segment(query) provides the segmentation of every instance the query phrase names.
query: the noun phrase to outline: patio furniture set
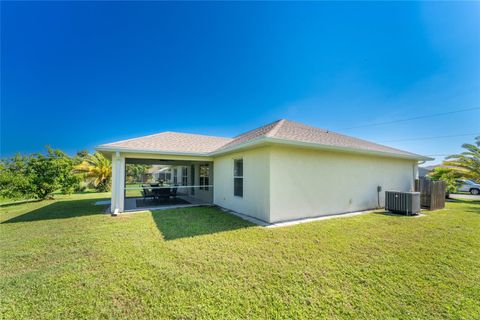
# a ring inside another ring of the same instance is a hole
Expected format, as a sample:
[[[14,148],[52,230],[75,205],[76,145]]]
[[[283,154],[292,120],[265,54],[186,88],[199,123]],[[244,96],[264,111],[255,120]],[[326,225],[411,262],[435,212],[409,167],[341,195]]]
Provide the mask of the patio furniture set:
[[[176,198],[177,194],[177,186],[171,187],[164,187],[159,185],[161,184],[150,184],[146,185],[142,185],[142,195],[144,200],[148,199],[146,198],[151,198],[155,200],[166,201],[170,199],[171,198]]]

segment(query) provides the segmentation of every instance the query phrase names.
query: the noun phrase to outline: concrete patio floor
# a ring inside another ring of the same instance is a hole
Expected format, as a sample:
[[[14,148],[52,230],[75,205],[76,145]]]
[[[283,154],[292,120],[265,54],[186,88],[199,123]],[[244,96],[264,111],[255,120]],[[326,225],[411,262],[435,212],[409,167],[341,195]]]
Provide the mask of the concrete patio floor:
[[[124,212],[131,212],[149,210],[163,210],[179,208],[191,207],[198,206],[211,205],[211,204],[195,198],[184,195],[180,195],[176,197],[189,203],[177,204],[162,203],[160,202],[157,204],[146,206],[137,206],[137,200],[143,200],[143,198],[139,197],[125,198]]]

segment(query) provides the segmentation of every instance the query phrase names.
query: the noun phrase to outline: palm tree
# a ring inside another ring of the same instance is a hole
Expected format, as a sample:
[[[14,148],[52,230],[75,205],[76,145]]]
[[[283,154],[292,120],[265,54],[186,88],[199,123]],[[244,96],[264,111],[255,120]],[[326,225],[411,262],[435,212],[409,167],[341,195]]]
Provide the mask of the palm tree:
[[[446,162],[445,160],[444,165],[449,166],[456,170],[460,175],[468,179],[480,182],[480,147],[472,144],[463,144],[462,147],[467,150],[459,154],[449,155],[451,156],[446,157]]]
[[[77,173],[84,173],[86,178],[90,184],[94,186],[96,190],[100,192],[104,192],[109,191],[110,187],[110,183],[112,175],[111,161],[103,156],[101,153],[95,152],[94,154],[90,154],[84,157],[83,161],[79,164],[74,167],[74,171]]]

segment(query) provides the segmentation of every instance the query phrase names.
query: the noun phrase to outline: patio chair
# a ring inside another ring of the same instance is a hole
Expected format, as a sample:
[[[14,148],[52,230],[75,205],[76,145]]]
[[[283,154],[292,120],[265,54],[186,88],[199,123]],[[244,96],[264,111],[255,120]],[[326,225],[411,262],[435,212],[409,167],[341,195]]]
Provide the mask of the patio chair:
[[[170,195],[171,197],[176,198],[177,194],[178,187],[175,185],[170,191]]]
[[[141,191],[144,201],[148,198],[155,198],[155,193],[152,189],[151,190],[149,185],[142,185],[142,193]]]
[[[156,195],[159,200],[168,200],[170,197],[170,188],[161,188],[159,189],[155,189],[155,191]]]

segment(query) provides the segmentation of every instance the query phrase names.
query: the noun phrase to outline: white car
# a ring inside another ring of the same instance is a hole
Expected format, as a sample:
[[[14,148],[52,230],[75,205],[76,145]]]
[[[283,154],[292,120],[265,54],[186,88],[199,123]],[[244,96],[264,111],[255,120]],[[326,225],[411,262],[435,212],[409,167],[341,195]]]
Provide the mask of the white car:
[[[470,194],[475,195],[479,195],[480,193],[480,184],[474,182],[470,180],[457,180],[458,187],[458,191],[465,192],[470,192]]]

